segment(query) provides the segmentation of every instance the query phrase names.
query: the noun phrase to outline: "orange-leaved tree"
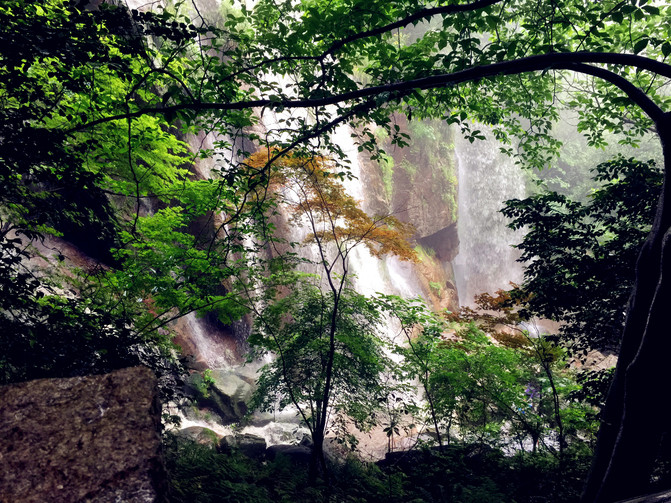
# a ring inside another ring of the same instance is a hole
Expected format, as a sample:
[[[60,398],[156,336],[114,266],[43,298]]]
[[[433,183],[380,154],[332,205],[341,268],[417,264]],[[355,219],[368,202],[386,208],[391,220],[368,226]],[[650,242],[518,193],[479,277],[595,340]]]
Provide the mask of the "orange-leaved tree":
[[[416,254],[408,242],[414,231],[414,227],[391,215],[371,216],[361,209],[359,202],[346,192],[343,180],[352,174],[337,171],[335,163],[322,156],[302,156],[287,154],[275,160],[271,166],[268,183],[255,191],[256,197],[266,197],[268,189],[278,203],[286,206],[292,214],[292,223],[299,225],[307,225],[312,231],[305,241],[315,243],[324,254],[322,258],[327,258],[326,243],[334,243],[337,249],[330,261],[344,266],[350,251],[359,244],[365,245],[372,255],[379,258],[386,254],[392,254],[403,260],[416,261]],[[263,173],[267,166],[277,153],[277,149],[264,149],[250,156],[245,163],[248,169],[256,173]]]
[[[263,191],[257,191],[256,197],[269,197],[289,212],[291,224],[308,230],[302,245],[316,247],[319,276],[285,272],[279,282],[284,288],[267,288],[262,299],[255,302],[255,330],[249,340],[259,353],[272,352],[277,358],[262,369],[254,405],[264,410],[293,406],[309,430],[313,441],[313,452],[310,473],[311,482],[328,474],[323,449],[325,435],[332,433],[341,440],[352,437],[348,432],[349,424],[363,430],[375,423],[375,410],[383,393],[381,377],[392,364],[385,355],[380,331],[381,317],[374,302],[353,290],[348,280],[348,260],[354,248],[363,244],[375,258],[390,253],[403,260],[417,260],[409,241],[413,227],[390,215],[372,217],[362,210],[357,201],[346,192],[343,182],[346,174],[337,172],[337,165],[325,157],[290,155],[276,157],[272,149],[253,154],[245,163],[250,171],[270,173]],[[266,277],[273,276],[274,286],[278,283],[277,274],[266,270]],[[272,159],[271,170],[265,169]]]

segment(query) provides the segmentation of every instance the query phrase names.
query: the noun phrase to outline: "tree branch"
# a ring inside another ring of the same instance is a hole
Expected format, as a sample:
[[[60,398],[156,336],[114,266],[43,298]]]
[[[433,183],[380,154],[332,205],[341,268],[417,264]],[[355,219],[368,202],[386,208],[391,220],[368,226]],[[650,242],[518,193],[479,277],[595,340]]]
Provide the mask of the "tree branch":
[[[444,14],[451,14],[474,11],[502,2],[502,0],[477,0],[469,4],[449,5],[422,9],[402,19],[386,25],[370,30],[357,33],[336,42],[321,55],[321,59],[340,50],[342,47],[354,41],[379,35],[391,31],[395,29],[404,27],[416,21],[425,20],[437,15]]]
[[[251,70],[258,69],[273,63],[283,62],[314,61],[318,62],[323,65],[324,60],[330,55],[333,55],[346,45],[355,41],[380,35],[391,31],[395,29],[404,27],[416,21],[425,20],[437,15],[444,14],[451,14],[474,11],[502,2],[504,0],[477,0],[469,4],[451,5],[422,9],[402,19],[374,29],[359,32],[347,37],[338,40],[334,42],[323,52],[316,56],[281,56],[264,60],[256,64],[241,69],[227,76],[226,81]]]
[[[671,79],[671,65],[641,56],[628,54],[583,52],[585,53],[550,53],[474,67],[452,73],[442,74],[400,82],[364,88],[323,98],[309,99],[281,100],[261,99],[227,103],[207,102],[195,102],[163,107],[149,107],[132,112],[105,117],[91,121],[66,131],[67,134],[89,129],[100,124],[117,120],[130,119],[147,115],[168,115],[187,110],[204,112],[242,110],[257,107],[312,108],[328,106],[370,97],[388,95],[383,101],[389,101],[403,97],[415,91],[440,88],[502,75],[512,75],[536,71],[557,70],[569,70],[599,77],[618,87],[656,122],[662,119],[663,111],[646,94],[623,77],[612,71],[590,64],[600,64],[626,66],[649,71]]]

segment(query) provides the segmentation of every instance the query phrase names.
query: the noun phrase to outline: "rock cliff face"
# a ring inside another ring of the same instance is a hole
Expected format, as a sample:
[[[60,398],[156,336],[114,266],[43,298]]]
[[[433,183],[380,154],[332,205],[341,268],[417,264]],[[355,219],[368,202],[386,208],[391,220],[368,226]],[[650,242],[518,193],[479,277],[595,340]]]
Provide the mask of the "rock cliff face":
[[[408,122],[402,115],[394,118],[402,131],[407,131],[411,136],[409,146],[402,149],[396,148],[392,149],[393,169],[390,203],[390,209],[402,219],[413,224],[417,231],[416,238],[422,238],[434,234],[456,223],[457,215],[456,197],[457,193],[456,166],[454,156],[453,134],[448,126],[437,121],[418,121]],[[452,258],[443,258],[446,262]]]
[[[412,224],[416,230],[414,237],[420,261],[411,271],[422,290],[413,294],[420,295],[437,309],[457,310],[459,303],[452,263],[459,250],[459,238],[457,228],[457,171],[454,147],[454,134],[448,126],[437,121],[408,121],[405,116],[397,115],[393,118],[400,131],[410,134],[409,146],[403,148],[393,147],[390,143],[385,146],[388,156],[379,162],[361,162],[362,170],[359,176],[364,194],[364,209],[373,214],[392,214],[401,220]]]
[[[156,379],[150,370],[138,366],[104,375],[63,379],[44,379],[0,387],[0,474],[0,502],[31,502],[88,502],[105,503],[120,502],[149,503],[166,501],[166,479],[161,457],[160,412],[156,392]]]

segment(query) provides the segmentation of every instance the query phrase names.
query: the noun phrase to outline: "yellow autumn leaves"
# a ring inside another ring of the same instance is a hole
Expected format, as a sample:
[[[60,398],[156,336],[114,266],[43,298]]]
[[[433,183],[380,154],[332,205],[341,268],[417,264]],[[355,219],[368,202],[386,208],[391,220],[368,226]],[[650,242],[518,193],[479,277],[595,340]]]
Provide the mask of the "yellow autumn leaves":
[[[313,229],[305,240],[320,243],[334,242],[340,250],[350,249],[359,244],[365,245],[372,255],[379,258],[388,253],[396,256],[401,260],[417,262],[416,254],[409,241],[414,233],[414,227],[391,215],[371,216],[361,209],[359,202],[346,192],[341,176],[334,172],[335,164],[329,159],[319,156],[305,157],[288,154],[277,157],[277,151],[265,149],[250,156],[244,165],[253,173],[265,172],[267,179],[266,190],[281,204],[287,207],[292,214],[292,221],[297,224],[308,223]]]

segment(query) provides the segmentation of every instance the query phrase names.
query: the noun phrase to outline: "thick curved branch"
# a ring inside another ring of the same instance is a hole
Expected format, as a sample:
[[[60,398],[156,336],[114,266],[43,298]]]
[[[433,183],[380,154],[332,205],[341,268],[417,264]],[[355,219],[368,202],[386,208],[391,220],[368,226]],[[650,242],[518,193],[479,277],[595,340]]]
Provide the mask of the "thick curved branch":
[[[601,64],[632,67],[652,72],[671,79],[671,65],[648,58],[630,54],[586,52],[582,53],[550,53],[474,67],[452,73],[435,75],[418,79],[359,89],[349,92],[317,99],[280,100],[262,99],[227,103],[205,102],[186,103],[167,107],[150,107],[129,113],[110,116],[94,120],[67,131],[69,133],[86,130],[96,125],[112,121],[140,117],[146,115],[166,115],[188,110],[205,112],[239,110],[258,107],[309,108],[323,107],[375,96],[385,97],[383,102],[403,97],[415,91],[440,88],[491,77],[557,69],[569,70],[596,76],[609,82],[618,87],[657,123],[663,115],[663,111],[644,92],[616,73],[604,68],[592,66],[589,64]]]
[[[653,101],[649,98],[645,92],[621,76],[603,68],[585,64],[575,64],[573,68],[568,68],[578,72],[594,76],[607,81],[619,88],[651,118],[656,125],[664,117],[664,111]]]

